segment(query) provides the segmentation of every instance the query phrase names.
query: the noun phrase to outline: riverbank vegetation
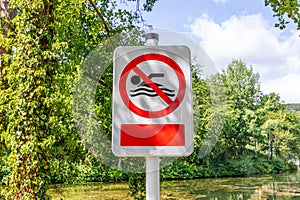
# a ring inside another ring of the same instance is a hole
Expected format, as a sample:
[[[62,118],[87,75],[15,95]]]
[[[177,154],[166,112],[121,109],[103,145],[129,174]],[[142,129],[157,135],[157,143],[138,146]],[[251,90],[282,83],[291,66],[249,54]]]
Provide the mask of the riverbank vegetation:
[[[220,199],[224,200],[239,199],[255,200],[260,199],[274,199],[279,198],[282,200],[289,200],[295,198],[300,197],[300,184],[298,181],[300,177],[300,173],[283,173],[277,174],[249,177],[221,178],[211,178],[188,180],[182,180],[162,181],[161,186],[160,199],[165,200],[175,199],[180,200],[204,199],[211,200]],[[53,200],[80,200],[84,199],[95,200],[102,199],[132,199],[127,192],[128,190],[128,185],[125,181],[121,183],[93,183],[69,185],[53,185],[48,193],[52,196]]]
[[[193,77],[193,87],[195,98],[198,102],[195,106],[197,106],[201,109],[200,116],[196,116],[195,125],[195,149],[192,155],[179,158],[171,164],[161,169],[161,176],[162,180],[182,179],[190,179],[210,177],[226,177],[247,176],[260,174],[277,173],[296,168],[296,166],[292,161],[297,159],[300,152],[299,135],[300,137],[300,116],[298,112],[288,110],[285,104],[280,101],[280,97],[276,93],[266,94],[261,93],[259,86],[259,75],[253,72],[252,68],[248,66],[240,60],[233,60],[224,71],[211,79],[220,86],[225,95],[225,103],[226,107],[224,115],[224,124],[218,137],[216,143],[205,156],[201,156],[204,138],[209,134],[209,125],[212,115],[211,97],[207,81],[199,77],[195,71]],[[129,181],[130,195],[139,197],[144,196],[145,187],[143,174],[139,174],[123,172],[121,167],[116,169],[106,166],[90,155],[82,148],[79,155],[81,155],[77,162],[52,162],[52,165],[60,165],[61,169],[56,168],[49,177],[49,183],[73,183],[96,182],[110,182]],[[7,151],[2,150],[2,155],[0,177],[5,186],[7,177],[11,172],[11,167],[7,164],[6,157]],[[110,131],[111,127],[107,126],[107,131]],[[105,116],[111,115],[108,111]]]
[[[111,48],[108,53],[107,60],[111,59],[113,46],[111,37],[119,33],[131,30],[144,20],[137,13],[117,8],[117,1],[99,1],[95,4],[91,1],[80,0],[52,1],[34,1],[13,0],[9,1],[0,1],[5,12],[1,12],[0,27],[0,111],[0,182],[2,186],[1,194],[8,199],[48,199],[47,190],[50,184],[56,183],[129,181],[132,196],[139,195],[144,189],[143,176],[122,171],[122,164],[116,169],[105,165],[90,154],[78,135],[72,109],[74,86],[80,72],[80,65],[94,48],[106,41],[111,42]],[[195,152],[187,157],[179,158],[170,165],[161,169],[161,178],[166,179],[188,179],[205,177],[238,176],[267,173],[276,173],[295,167],[291,161],[299,158],[300,149],[300,120],[299,113],[288,110],[277,93],[263,94],[260,89],[258,75],[241,60],[233,60],[224,71],[205,80],[198,69],[193,68],[193,77],[195,145]],[[95,97],[96,107],[96,117],[107,138],[111,138],[111,98],[112,70],[110,65],[101,80],[97,80],[98,85]],[[143,5],[145,11],[150,11],[157,0],[149,0]],[[119,40],[125,45],[129,45],[131,41]],[[219,122],[223,125],[217,128]]]

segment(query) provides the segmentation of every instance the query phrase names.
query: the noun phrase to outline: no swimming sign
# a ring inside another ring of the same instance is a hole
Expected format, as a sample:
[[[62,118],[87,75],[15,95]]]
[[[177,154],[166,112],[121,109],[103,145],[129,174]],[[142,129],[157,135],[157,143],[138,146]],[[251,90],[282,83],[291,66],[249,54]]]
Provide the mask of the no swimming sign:
[[[176,156],[189,155],[193,150],[192,103],[191,80],[191,61],[189,48],[185,46],[158,46],[154,47],[140,46],[117,47],[114,53],[114,74],[113,97],[113,134],[112,149],[115,155],[120,156]]]

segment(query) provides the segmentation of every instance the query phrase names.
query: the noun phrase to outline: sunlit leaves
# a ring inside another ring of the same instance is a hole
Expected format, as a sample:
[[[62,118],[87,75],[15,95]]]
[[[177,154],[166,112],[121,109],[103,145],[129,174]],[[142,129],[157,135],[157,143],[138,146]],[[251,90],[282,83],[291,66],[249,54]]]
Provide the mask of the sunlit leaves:
[[[11,26],[7,29],[7,34],[1,33],[1,48],[7,51],[3,55],[3,65],[0,89],[1,95],[0,99],[1,117],[0,130],[1,138],[7,148],[6,163],[10,166],[11,172],[5,179],[7,187],[3,193],[8,199],[47,199],[46,190],[51,177],[55,174],[67,173],[74,163],[84,155],[84,151],[78,137],[72,114],[72,93],[78,67],[91,50],[107,37],[102,24],[92,7],[84,0],[73,0],[37,1],[11,0],[11,9],[17,9],[17,16],[9,22]],[[111,27],[128,27],[131,23],[131,17],[130,13],[115,10],[116,2],[96,1]]]
[[[300,30],[300,1],[298,0],[265,0],[265,5],[271,7],[274,13],[274,17],[277,17],[278,19],[278,23],[275,24],[275,27],[279,27],[281,29],[285,29],[287,24],[291,21],[288,20],[291,19],[296,25],[298,30]]]

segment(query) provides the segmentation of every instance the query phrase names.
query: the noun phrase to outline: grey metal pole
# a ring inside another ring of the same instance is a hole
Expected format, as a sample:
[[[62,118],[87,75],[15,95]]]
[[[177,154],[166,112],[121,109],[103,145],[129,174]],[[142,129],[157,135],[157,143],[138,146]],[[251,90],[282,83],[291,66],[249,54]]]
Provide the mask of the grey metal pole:
[[[159,39],[159,35],[156,33],[147,33],[145,36],[146,41],[145,46],[158,46]]]
[[[159,200],[160,198],[160,168],[159,157],[157,156],[146,156],[146,200]],[[147,33],[145,37],[146,41],[145,46],[158,46],[159,36],[157,33]]]
[[[159,200],[160,198],[160,170],[159,172],[160,166],[159,161],[159,157],[155,156],[147,156],[146,159],[146,200]]]

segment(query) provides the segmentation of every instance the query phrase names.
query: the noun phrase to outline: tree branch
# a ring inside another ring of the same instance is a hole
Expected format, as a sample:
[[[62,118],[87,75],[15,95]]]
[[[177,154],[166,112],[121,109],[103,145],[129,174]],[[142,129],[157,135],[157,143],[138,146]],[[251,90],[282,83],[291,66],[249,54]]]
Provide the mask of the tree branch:
[[[108,25],[105,20],[103,16],[97,7],[92,0],[88,0],[91,4],[92,6],[95,10],[97,14],[100,18],[104,25],[104,27],[108,37],[112,50],[113,52],[115,48],[111,39],[110,35],[110,31]]]

